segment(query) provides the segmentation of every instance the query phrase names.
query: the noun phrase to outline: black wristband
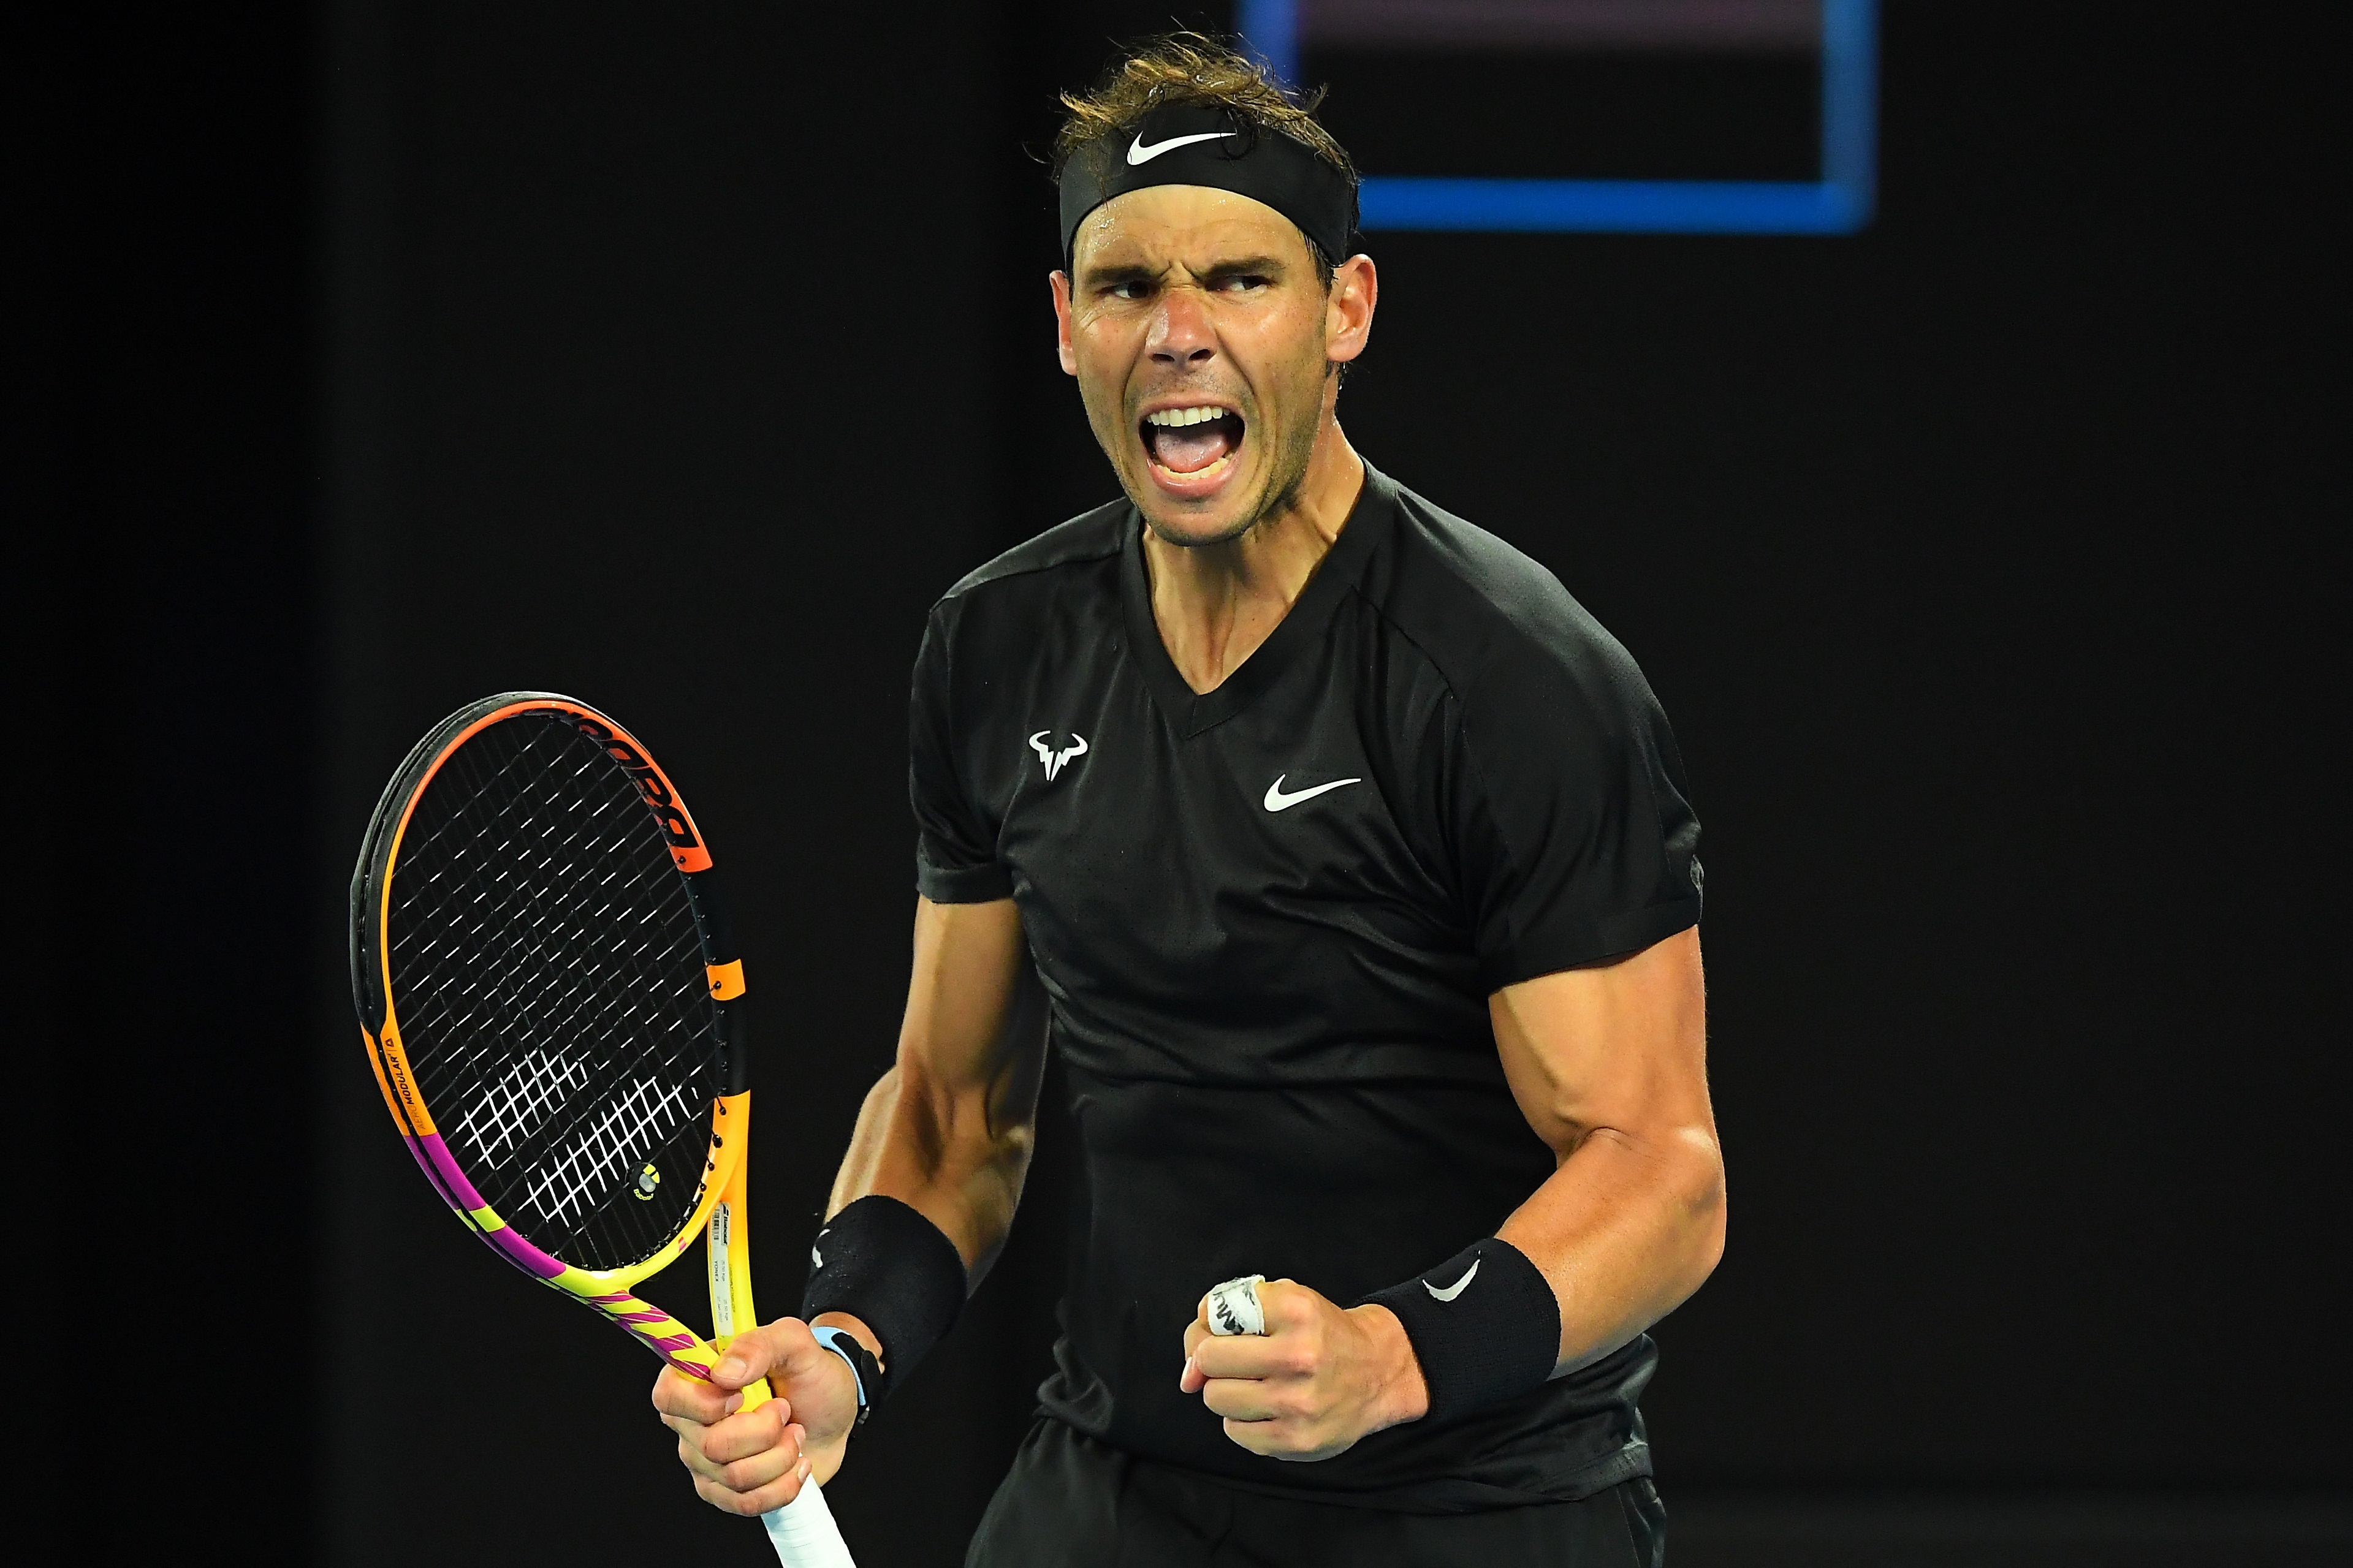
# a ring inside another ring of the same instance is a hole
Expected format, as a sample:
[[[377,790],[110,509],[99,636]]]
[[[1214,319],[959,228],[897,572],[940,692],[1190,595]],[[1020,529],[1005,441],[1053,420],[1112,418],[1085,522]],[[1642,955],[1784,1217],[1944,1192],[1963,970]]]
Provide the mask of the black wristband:
[[[896,1199],[873,1194],[844,1207],[828,1221],[812,1247],[812,1270],[804,1293],[800,1316],[807,1321],[828,1310],[856,1315],[872,1331],[881,1345],[882,1373],[870,1403],[877,1404],[903,1381],[925,1352],[949,1331],[965,1301],[967,1277],[959,1253],[941,1230],[914,1208]]]
[[[1364,1302],[1383,1304],[1400,1320],[1419,1363],[1429,1393],[1428,1421],[1465,1415],[1538,1388],[1549,1378],[1559,1358],[1559,1305],[1548,1282],[1527,1256],[1507,1242],[1490,1237],[1420,1277],[1368,1295]]]

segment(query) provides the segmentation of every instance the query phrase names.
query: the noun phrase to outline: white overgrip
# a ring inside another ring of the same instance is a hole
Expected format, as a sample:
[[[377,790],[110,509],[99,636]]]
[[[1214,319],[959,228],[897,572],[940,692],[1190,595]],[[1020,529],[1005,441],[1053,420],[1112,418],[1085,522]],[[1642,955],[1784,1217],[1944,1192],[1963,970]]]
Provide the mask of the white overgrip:
[[[853,1561],[818,1485],[812,1479],[803,1485],[794,1501],[765,1514],[762,1519],[783,1568],[854,1568]]]

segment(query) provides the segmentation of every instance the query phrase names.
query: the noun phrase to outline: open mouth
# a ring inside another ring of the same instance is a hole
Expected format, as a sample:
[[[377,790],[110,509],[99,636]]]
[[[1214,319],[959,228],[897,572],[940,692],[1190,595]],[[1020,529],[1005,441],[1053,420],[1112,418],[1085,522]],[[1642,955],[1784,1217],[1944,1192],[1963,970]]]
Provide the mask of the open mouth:
[[[1138,428],[1146,454],[1165,482],[1175,480],[1180,488],[1188,489],[1220,479],[1242,444],[1245,427],[1242,418],[1232,410],[1206,405],[1159,410],[1145,416]]]

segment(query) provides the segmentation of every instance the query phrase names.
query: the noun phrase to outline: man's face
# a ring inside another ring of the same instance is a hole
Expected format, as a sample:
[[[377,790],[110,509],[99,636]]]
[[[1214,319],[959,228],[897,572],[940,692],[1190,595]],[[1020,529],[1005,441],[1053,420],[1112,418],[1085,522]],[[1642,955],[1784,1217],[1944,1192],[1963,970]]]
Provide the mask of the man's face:
[[[1153,531],[1173,544],[1199,545],[1232,538],[1288,500],[1301,481],[1335,386],[1326,370],[1332,359],[1354,357],[1363,335],[1338,320],[1311,251],[1292,221],[1255,200],[1214,188],[1168,184],[1126,193],[1089,214],[1074,239],[1073,278],[1054,275],[1062,365],[1076,377],[1093,431]]]

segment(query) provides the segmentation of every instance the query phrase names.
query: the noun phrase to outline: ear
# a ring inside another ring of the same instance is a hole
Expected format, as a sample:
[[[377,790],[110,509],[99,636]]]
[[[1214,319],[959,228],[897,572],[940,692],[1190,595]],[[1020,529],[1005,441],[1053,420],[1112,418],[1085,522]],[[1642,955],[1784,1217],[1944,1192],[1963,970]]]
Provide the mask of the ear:
[[[1377,273],[1371,257],[1359,253],[1336,267],[1326,307],[1326,359],[1333,363],[1345,363],[1360,356],[1367,345],[1377,297]]]
[[[1077,369],[1072,340],[1071,279],[1065,272],[1057,269],[1049,276],[1057,325],[1058,357],[1060,367],[1066,374],[1076,375]]]

